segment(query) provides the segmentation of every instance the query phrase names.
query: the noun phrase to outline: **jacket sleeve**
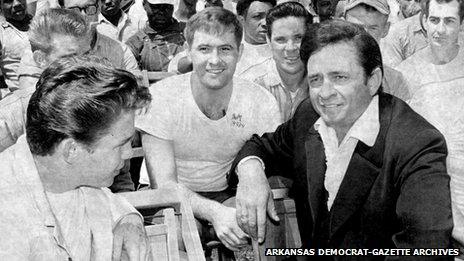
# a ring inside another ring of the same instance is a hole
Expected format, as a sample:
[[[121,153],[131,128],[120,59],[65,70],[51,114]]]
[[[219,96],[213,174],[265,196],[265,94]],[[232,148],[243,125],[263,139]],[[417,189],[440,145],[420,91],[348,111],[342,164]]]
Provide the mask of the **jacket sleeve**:
[[[397,184],[399,195],[396,206],[396,213],[402,229],[393,235],[392,239],[397,248],[451,248],[451,234],[453,226],[450,193],[450,178],[447,173],[446,164],[447,149],[444,138],[436,129],[426,129],[416,134],[408,146],[404,146],[401,152],[402,156],[397,165],[400,169]],[[417,257],[387,258],[387,260],[453,260],[452,256],[415,256]]]
[[[266,133],[261,136],[254,134],[250,140],[248,140],[239,152],[234,161],[230,172],[229,185],[236,185],[238,180],[235,174],[235,169],[238,163],[244,158],[248,156],[256,156],[263,160],[265,166],[266,176],[271,176],[278,175],[292,178],[288,170],[292,169],[295,141],[299,139],[303,133],[309,129],[318,117],[311,105],[309,99],[305,99],[297,109],[293,118],[282,124],[272,133]]]

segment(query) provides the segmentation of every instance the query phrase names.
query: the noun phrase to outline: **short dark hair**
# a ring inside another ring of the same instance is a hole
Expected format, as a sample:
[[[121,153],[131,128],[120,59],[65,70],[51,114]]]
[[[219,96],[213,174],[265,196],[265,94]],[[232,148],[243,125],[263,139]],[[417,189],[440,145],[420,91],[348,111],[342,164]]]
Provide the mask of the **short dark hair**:
[[[276,0],[238,0],[236,7],[236,9],[237,15],[242,16],[246,16],[248,9],[251,4],[256,1],[265,3],[269,3],[273,8],[276,4]]]
[[[306,27],[313,22],[313,16],[308,12],[304,6],[297,2],[285,2],[274,7],[270,9],[266,17],[267,34],[270,39],[272,35],[272,25],[276,20],[281,19],[288,17],[292,17],[303,18],[305,21],[305,27]]]
[[[458,14],[460,19],[460,22],[462,22],[464,18],[464,1],[462,0],[435,0],[436,2],[441,4],[444,3],[449,3],[453,1],[457,1],[459,6]],[[429,15],[430,1],[432,0],[423,0],[421,3],[422,10],[425,15],[425,16],[427,19]]]
[[[340,19],[335,19],[333,20],[328,20],[318,24],[311,24],[307,29],[300,47],[300,56],[304,64],[306,64],[312,55],[326,46],[344,42],[348,43],[352,43],[356,50],[358,55],[358,59],[359,63],[364,70],[366,79],[376,68],[380,68],[383,76],[383,67],[381,54],[379,46],[375,39],[360,26]]]
[[[32,95],[27,109],[26,132],[27,140],[32,154],[44,156],[53,154],[56,146],[64,139],[71,138],[91,148],[101,136],[106,134],[113,122],[117,120],[121,112],[146,107],[151,99],[148,88],[139,86],[134,76],[129,72],[111,67],[100,63],[98,59],[87,56],[71,56],[54,61],[42,74],[37,84],[37,89]]]
[[[221,35],[227,32],[233,32],[235,36],[237,42],[237,46],[240,46],[242,39],[243,29],[241,24],[237,18],[237,16],[230,11],[221,7],[208,7],[192,16],[187,22],[184,33],[187,43],[191,46],[193,42],[195,32],[200,31],[210,33],[217,35]]]

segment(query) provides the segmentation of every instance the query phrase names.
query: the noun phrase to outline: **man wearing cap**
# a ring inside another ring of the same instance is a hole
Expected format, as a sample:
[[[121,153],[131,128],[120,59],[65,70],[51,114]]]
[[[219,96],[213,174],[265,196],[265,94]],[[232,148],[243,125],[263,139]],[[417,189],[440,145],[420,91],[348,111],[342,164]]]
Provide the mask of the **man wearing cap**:
[[[363,26],[368,33],[376,40],[380,47],[383,55],[382,46],[382,40],[388,33],[390,24],[388,21],[390,10],[387,0],[352,0],[346,5],[345,18],[348,21]],[[400,72],[384,65],[384,73],[382,85],[384,92],[394,95],[404,100],[408,100],[410,96],[406,80]]]
[[[174,6],[172,0],[144,0],[143,5],[148,17],[148,21],[146,27],[135,34],[126,43],[130,48],[137,60],[141,69],[151,71],[167,71],[169,63],[175,55],[184,50],[183,45],[185,41],[182,31],[184,27],[177,20],[173,18]]]

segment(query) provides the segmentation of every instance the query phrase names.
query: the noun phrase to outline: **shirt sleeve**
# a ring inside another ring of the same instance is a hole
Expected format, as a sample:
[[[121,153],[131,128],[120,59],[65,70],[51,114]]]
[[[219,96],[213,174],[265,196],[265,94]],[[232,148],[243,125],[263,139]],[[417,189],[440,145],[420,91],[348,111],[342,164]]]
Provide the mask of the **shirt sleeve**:
[[[132,52],[129,47],[125,44],[121,44],[124,54],[124,66],[126,70],[139,70],[139,67],[137,61],[134,56]]]
[[[179,104],[174,104],[175,100],[180,100],[177,98],[171,99],[167,96],[170,96],[161,90],[167,87],[163,85],[163,81],[162,81],[155,84],[150,87],[150,91],[152,96],[152,100],[149,108],[147,112],[136,116],[135,124],[136,128],[153,136],[163,139],[169,140],[173,140],[174,126],[176,117],[172,110],[180,106]]]
[[[128,46],[131,51],[133,55],[136,59],[138,62],[140,59],[140,55],[143,45],[143,40],[140,38],[138,33],[136,33],[136,34],[132,36],[126,41],[126,45]]]

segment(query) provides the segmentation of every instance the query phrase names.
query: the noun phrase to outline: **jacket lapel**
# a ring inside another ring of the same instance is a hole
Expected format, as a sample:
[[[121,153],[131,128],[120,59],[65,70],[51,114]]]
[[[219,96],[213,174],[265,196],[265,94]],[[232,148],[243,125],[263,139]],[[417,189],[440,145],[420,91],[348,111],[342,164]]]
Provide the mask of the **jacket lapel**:
[[[327,203],[327,199],[325,195],[324,180],[326,169],[326,158],[323,143],[321,138],[318,132],[312,126],[309,132],[308,138],[305,143],[305,147],[307,160],[307,181],[309,193],[308,194],[311,212],[313,226],[317,224],[318,217],[321,207],[327,207],[323,205]],[[312,230],[314,234],[314,226]]]
[[[380,93],[379,102],[379,109],[380,131],[374,145],[370,147],[359,141],[353,154],[345,175],[331,209],[330,214],[330,228],[329,235],[331,239],[340,228],[364,203],[370,192],[372,187],[380,172],[385,144],[385,138],[391,118],[392,107],[391,102],[391,96],[386,96]]]

